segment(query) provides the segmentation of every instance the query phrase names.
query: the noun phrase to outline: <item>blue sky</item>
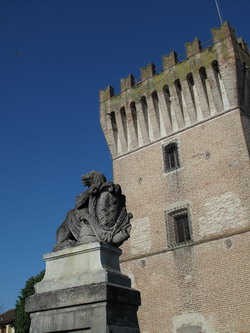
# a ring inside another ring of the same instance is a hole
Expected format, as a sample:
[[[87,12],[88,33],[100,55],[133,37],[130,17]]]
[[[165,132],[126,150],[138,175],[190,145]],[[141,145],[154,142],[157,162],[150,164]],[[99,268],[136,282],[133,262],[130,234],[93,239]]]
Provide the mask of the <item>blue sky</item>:
[[[174,49],[181,55],[185,52],[184,43],[192,41],[198,35],[203,43],[211,39],[210,28],[219,27],[220,23],[214,0],[153,0],[102,1],[66,0],[0,0],[0,150],[1,154],[0,175],[1,199],[0,203],[1,225],[0,252],[1,256],[0,293],[0,313],[14,307],[20,290],[29,277],[38,273],[44,268],[43,254],[50,252],[55,242],[55,232],[69,209],[74,206],[75,196],[83,190],[80,179],[81,175],[95,169],[105,173],[108,179],[112,181],[112,165],[109,152],[99,124],[99,90],[111,84],[118,94],[120,79],[131,73],[138,79],[139,69],[152,61],[157,66],[161,66],[161,57]],[[236,30],[249,44],[250,40],[250,27],[249,20],[250,4],[249,0],[220,0],[223,19],[228,20]]]

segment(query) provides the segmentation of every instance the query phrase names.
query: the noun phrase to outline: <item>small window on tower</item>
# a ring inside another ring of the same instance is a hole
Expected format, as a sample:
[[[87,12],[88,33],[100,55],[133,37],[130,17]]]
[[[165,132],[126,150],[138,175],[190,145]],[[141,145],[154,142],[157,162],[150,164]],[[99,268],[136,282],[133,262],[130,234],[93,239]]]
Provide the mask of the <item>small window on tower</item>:
[[[177,210],[173,211],[167,213],[166,218],[166,222],[168,237],[168,242],[170,247],[176,246],[176,245],[188,243],[192,241],[191,234],[191,226],[189,213],[187,208]]]
[[[163,147],[164,163],[166,173],[167,172],[171,171],[180,167],[178,153],[178,147],[176,142],[172,143],[171,143],[166,146]]]
[[[190,234],[188,218],[188,214],[186,213],[172,217],[174,218],[175,230],[176,243],[184,243],[190,241],[191,237]]]

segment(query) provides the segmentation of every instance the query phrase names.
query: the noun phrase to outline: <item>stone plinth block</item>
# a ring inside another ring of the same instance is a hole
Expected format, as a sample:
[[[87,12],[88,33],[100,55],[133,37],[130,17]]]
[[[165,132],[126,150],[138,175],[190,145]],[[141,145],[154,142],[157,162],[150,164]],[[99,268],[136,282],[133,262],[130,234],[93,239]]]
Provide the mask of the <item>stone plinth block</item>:
[[[95,283],[108,282],[129,287],[131,286],[131,282],[129,278],[120,273],[119,258],[122,250],[106,244],[92,243],[78,246],[47,254],[43,257],[46,263],[46,271],[44,279],[40,283],[36,284],[35,289],[36,293],[40,293],[45,292]]]
[[[121,250],[106,244],[92,243],[47,254],[44,257],[46,264],[46,271],[44,279],[35,286],[35,294],[27,299],[26,304],[26,311],[31,314],[31,333],[59,332],[66,332],[117,333],[139,333],[137,317],[137,310],[140,303],[140,293],[131,288],[131,282],[129,278],[121,274],[119,264],[119,258]]]

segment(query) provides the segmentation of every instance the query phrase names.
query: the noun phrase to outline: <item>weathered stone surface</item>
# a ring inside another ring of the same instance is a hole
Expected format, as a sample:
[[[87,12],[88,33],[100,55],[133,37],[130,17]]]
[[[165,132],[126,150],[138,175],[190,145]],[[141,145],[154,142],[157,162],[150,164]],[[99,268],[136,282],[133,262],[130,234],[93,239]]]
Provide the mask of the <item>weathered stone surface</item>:
[[[61,308],[33,313],[31,313],[31,325],[30,332],[34,333],[65,332],[79,331],[95,333],[105,333],[109,332],[124,333],[139,333],[139,330],[134,308],[132,307],[121,305],[114,303],[102,302],[100,303],[88,304],[84,305]]]
[[[61,332],[71,332],[77,330],[77,332],[105,333],[109,332],[118,333],[139,333],[139,328],[137,318],[137,310],[140,303],[140,293],[131,288],[131,282],[129,278],[121,274],[119,264],[119,258],[121,250],[110,245],[106,244],[101,244],[97,243],[85,244],[55,252],[50,253],[44,256],[46,263],[46,273],[44,279],[35,286],[35,294],[26,300],[26,311],[31,314],[31,324],[30,333]]]
[[[97,243],[83,244],[76,247],[66,249],[44,255],[44,259],[46,263],[46,271],[44,279],[35,286],[36,293],[41,293],[79,286],[83,286],[95,283],[108,282],[129,287],[131,286],[130,279],[126,276],[122,275],[120,271],[119,261],[119,257],[121,254],[121,250],[107,244],[101,244]]]
[[[88,189],[77,196],[75,208],[70,210],[61,225],[57,231],[57,242],[52,251],[56,251],[82,244],[92,243],[97,241],[107,243],[119,247],[124,241],[128,239],[131,228],[130,220],[132,213],[127,213],[125,201],[125,197],[122,193],[120,186],[111,182],[107,182],[104,175],[97,171],[92,171],[87,174],[82,176],[83,185],[89,187]]]
[[[184,332],[189,329],[210,333],[229,331],[234,333],[249,332],[250,322],[249,310],[250,304],[248,279],[250,267],[249,249],[250,193],[250,165],[249,161],[250,143],[250,54],[241,40],[237,40],[236,36],[228,24],[224,22],[223,26],[213,31],[214,44],[201,50],[197,42],[191,46],[191,57],[178,63],[174,54],[164,59],[165,70],[137,84],[100,105],[101,110],[100,117],[103,130],[112,155],[114,181],[120,184],[126,196],[128,209],[132,211],[134,216],[130,240],[123,244],[122,271],[132,279],[132,286],[141,290],[142,304],[139,314],[141,332]],[[170,210],[177,212],[184,207],[189,207],[192,243],[184,244],[180,247],[171,247],[171,239],[168,224]],[[116,115],[123,106],[127,113],[131,103],[136,106],[135,123],[127,116],[128,133],[135,133],[135,140],[125,151],[121,145],[119,150],[112,149],[120,139],[121,126],[115,127],[115,137],[110,125],[110,118],[106,115],[112,112]],[[147,101],[151,99],[153,90],[157,92],[159,99],[160,124],[164,126],[166,131],[161,130],[160,138],[155,136],[156,131],[147,141],[147,125],[141,119],[140,98],[145,95],[148,108],[146,109],[150,123],[150,114],[155,113],[155,106]],[[172,143],[177,143],[180,167],[170,172],[164,170],[165,156],[162,149]],[[189,119],[182,111],[188,111]]]
[[[42,293],[38,293],[28,298],[28,301],[26,303],[26,311],[30,312],[34,312],[61,308],[72,306],[79,306],[85,304],[95,303],[100,302],[115,302],[117,305],[120,304],[131,306],[140,306],[140,293],[132,288],[121,286],[109,283],[96,283],[83,286],[68,288],[47,292]]]
[[[150,63],[147,67],[141,68],[141,81],[127,87],[121,94],[102,100],[100,104],[101,114],[100,118],[103,130],[112,155],[114,159],[142,148],[151,143],[158,142],[159,138],[163,139],[172,132],[176,133],[190,126],[190,119],[185,114],[185,108],[193,110],[193,114],[191,124],[196,124],[208,120],[219,113],[226,112],[231,108],[235,107],[238,103],[243,105],[244,101],[238,101],[238,85],[242,86],[241,93],[248,97],[249,85],[248,70],[238,67],[240,63],[249,66],[249,54],[242,41],[236,42],[234,31],[226,21],[219,29],[212,29],[214,45],[208,48],[202,49],[198,37],[191,43],[186,43],[187,57],[184,61],[178,62],[176,53],[174,51],[163,57],[163,71],[155,75],[154,65]],[[151,101],[153,91],[158,97],[163,91],[167,86],[170,93],[169,102],[163,100],[159,111],[161,128],[168,128],[168,133],[161,129],[160,132],[155,128],[159,125],[152,122],[152,132],[147,139],[144,133],[146,126],[140,119],[140,107],[136,108],[138,117],[137,124],[128,121],[128,115],[131,102],[140,105],[141,98],[145,97],[147,105],[144,116],[149,119],[149,124],[156,110],[155,105]],[[125,124],[127,120],[127,133],[133,133],[138,126],[136,141],[129,145],[128,135],[126,139],[122,138],[123,125],[117,122],[112,128],[112,120],[118,118],[121,108],[125,108]],[[164,117],[164,108],[169,108],[170,117]],[[190,84],[190,73],[193,77],[195,84]],[[236,53],[239,61],[234,61]],[[141,132],[143,140],[139,140]],[[175,82],[179,82],[177,88]],[[204,111],[203,103],[206,103]],[[112,113],[113,117],[107,116]]]

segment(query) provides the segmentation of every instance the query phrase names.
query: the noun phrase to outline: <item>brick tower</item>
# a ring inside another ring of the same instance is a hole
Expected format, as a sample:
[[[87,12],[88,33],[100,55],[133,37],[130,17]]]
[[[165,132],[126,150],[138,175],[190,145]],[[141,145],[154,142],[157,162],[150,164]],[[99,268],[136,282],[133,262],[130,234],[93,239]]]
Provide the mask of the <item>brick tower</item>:
[[[163,70],[157,74],[152,63],[141,69],[141,81],[136,83],[131,75],[121,81],[121,93],[115,97],[112,86],[100,92],[101,123],[113,160],[114,182],[119,183],[127,197],[127,208],[133,213],[131,239],[123,246],[122,271],[131,277],[135,288],[141,291],[142,303],[139,315],[141,333],[243,333],[250,332],[250,288],[248,279],[250,266],[249,228],[250,214],[250,165],[249,161],[250,145],[250,54],[242,38],[238,38],[227,22],[219,28],[212,29],[213,45],[202,50],[199,38],[186,45],[186,60],[179,62],[175,51],[163,57]]]

